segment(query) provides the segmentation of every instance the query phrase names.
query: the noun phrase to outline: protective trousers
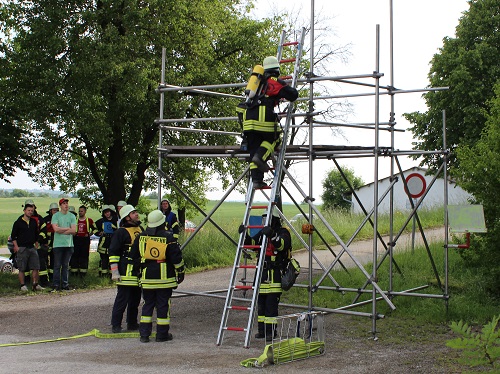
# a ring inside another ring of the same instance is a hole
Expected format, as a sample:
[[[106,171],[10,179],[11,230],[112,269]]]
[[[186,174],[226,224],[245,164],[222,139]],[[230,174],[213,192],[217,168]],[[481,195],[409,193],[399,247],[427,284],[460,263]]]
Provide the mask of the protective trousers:
[[[248,148],[250,155],[250,161],[256,156],[264,163],[274,151],[275,148],[278,143],[278,139],[276,139],[276,135],[274,132],[246,131],[245,132],[248,142]],[[250,164],[250,168],[252,176],[253,181],[262,181],[263,179],[264,173],[255,162],[251,161]]]
[[[126,308],[127,310],[127,317],[126,321],[128,325],[137,325],[138,313],[138,308],[140,303],[141,297],[141,288],[138,286],[125,286],[117,285],[117,296],[116,296],[113,308],[112,313],[111,323],[113,327],[121,327],[123,316]]]
[[[45,287],[45,286],[49,285],[48,259],[49,255],[48,248],[47,246],[42,246],[38,249],[39,263],[40,261],[39,281],[40,285]]]
[[[164,339],[168,337],[170,321],[170,316],[169,312],[170,308],[170,299],[172,295],[172,288],[163,288],[159,289],[143,289],[144,304],[142,310],[139,331],[141,337],[149,337],[152,332],[152,317],[154,309],[156,308],[157,320],[157,331],[156,335],[157,339]]]
[[[90,243],[90,237],[84,237],[74,236],[74,252],[71,259],[70,264],[70,271],[72,275],[78,275],[83,276],[87,274],[89,261]]]
[[[265,294],[259,293],[258,298],[258,332],[260,335],[273,336],[273,330],[275,330],[277,321],[276,318],[278,315],[278,309],[281,293],[269,293]]]

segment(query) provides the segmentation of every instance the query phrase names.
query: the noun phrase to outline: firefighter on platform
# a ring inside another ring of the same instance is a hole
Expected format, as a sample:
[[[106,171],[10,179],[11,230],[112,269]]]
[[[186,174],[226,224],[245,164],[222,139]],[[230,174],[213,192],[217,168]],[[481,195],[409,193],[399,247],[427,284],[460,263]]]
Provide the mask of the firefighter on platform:
[[[263,62],[264,74],[261,85],[261,93],[239,105],[237,111],[242,114],[243,126],[243,131],[248,143],[248,150],[250,154],[250,170],[254,188],[262,188],[267,186],[263,181],[264,173],[268,171],[269,167],[266,161],[274,151],[275,147],[279,143],[281,130],[278,116],[274,110],[282,98],[292,102],[298,98],[298,91],[279,78],[280,73],[279,62],[276,57],[270,56],[265,58]]]
[[[123,331],[121,326],[124,312],[127,308],[127,330],[138,330],[138,308],[141,298],[141,290],[139,286],[139,278],[140,270],[139,261],[134,261],[130,255],[130,249],[136,238],[143,230],[140,224],[139,215],[135,208],[131,205],[125,205],[120,211],[121,222],[122,226],[113,234],[109,248],[109,257],[112,279],[117,285],[117,293],[112,312],[111,324],[113,333],[119,333]]]
[[[184,279],[184,264],[179,244],[171,232],[166,230],[164,216],[160,210],[154,210],[148,216],[148,228],[137,239],[132,246],[131,255],[132,259],[140,259],[142,271],[140,283],[142,288],[144,301],[139,328],[141,342],[147,343],[152,332],[153,311],[156,307],[157,326],[156,342],[172,341],[173,337],[169,331],[170,325],[170,299],[173,291]]]
[[[103,205],[102,210],[102,218],[96,221],[95,224],[97,232],[96,235],[100,237],[97,250],[100,256],[99,267],[99,276],[106,277],[110,275],[109,266],[109,256],[108,249],[110,245],[113,234],[117,230],[118,226],[118,217],[114,214],[111,206],[107,205]]]
[[[246,244],[250,244],[250,238],[256,245],[261,245],[265,234],[267,242],[265,258],[258,298],[258,331],[254,338],[260,339],[264,338],[270,342],[276,335],[276,327],[279,303],[282,292],[281,283],[281,276],[282,272],[286,267],[291,255],[291,236],[289,230],[282,226],[280,216],[274,208],[270,226],[265,227],[261,230],[253,237],[246,236]],[[267,215],[263,214],[263,223],[264,225]]]

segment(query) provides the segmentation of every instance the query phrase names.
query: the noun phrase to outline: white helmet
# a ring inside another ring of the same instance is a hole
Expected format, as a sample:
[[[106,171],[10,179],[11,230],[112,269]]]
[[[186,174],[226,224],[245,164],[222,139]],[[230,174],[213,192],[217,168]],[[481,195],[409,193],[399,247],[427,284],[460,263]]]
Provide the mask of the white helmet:
[[[265,70],[275,69],[279,69],[279,62],[277,58],[273,56],[269,56],[265,58],[263,62],[263,66]]]
[[[163,224],[165,224],[165,217],[163,213],[159,210],[154,210],[148,214],[148,227],[153,228],[155,228]]]
[[[119,213],[120,213],[120,218],[123,219],[129,215],[131,213],[137,210],[131,205],[126,205],[122,207]]]

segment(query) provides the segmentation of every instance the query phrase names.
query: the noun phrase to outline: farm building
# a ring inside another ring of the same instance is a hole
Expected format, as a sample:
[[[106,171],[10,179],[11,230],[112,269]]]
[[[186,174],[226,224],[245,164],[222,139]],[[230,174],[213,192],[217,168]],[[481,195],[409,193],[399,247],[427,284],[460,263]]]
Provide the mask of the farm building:
[[[404,176],[411,194],[415,199],[419,199],[431,185],[422,203],[419,209],[439,206],[443,206],[444,196],[444,182],[443,178],[437,178],[431,187],[432,180],[434,179],[434,175],[426,175],[427,169],[418,167],[414,167],[403,171]],[[460,187],[452,180],[448,178],[448,204],[453,205],[470,204],[469,200],[472,196]],[[404,188],[404,184],[398,174],[398,180],[394,186],[394,211],[406,211],[411,210],[411,206]],[[374,183],[369,183],[357,189],[356,194],[364,208],[368,212],[373,208],[374,192]],[[378,193],[379,197],[383,196],[391,185],[391,178],[387,177],[378,181]],[[388,193],[379,205],[379,213],[388,213],[390,205],[390,197]],[[352,206],[352,212],[357,213],[363,213],[360,205],[353,196],[351,196]]]

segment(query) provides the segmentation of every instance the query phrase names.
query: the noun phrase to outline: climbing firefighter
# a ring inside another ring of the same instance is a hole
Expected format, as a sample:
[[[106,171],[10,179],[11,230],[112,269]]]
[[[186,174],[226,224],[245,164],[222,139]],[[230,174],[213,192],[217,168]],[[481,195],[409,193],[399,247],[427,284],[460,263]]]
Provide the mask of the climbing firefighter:
[[[246,244],[250,244],[253,239],[254,244],[261,245],[265,235],[267,241],[265,257],[258,297],[258,331],[254,338],[260,339],[264,338],[269,342],[277,335],[276,327],[278,312],[278,306],[282,292],[281,283],[281,273],[286,267],[291,256],[291,236],[289,230],[282,226],[280,217],[276,209],[273,209],[272,219],[269,226],[265,227],[261,230],[253,237],[246,236]],[[266,220],[267,214],[263,214],[262,219],[264,225]]]
[[[131,205],[125,205],[120,211],[121,222],[122,226],[113,234],[109,248],[109,257],[112,279],[117,285],[117,293],[112,312],[111,324],[113,333],[119,333],[123,331],[121,326],[124,312],[127,308],[127,330],[138,330],[138,307],[140,303],[141,295],[141,290],[139,286],[139,276],[140,272],[139,261],[135,261],[131,258],[130,249],[136,238],[143,230],[140,224],[139,215],[135,208]]]
[[[153,312],[156,307],[157,325],[156,342],[172,341],[173,337],[169,331],[170,327],[170,299],[173,291],[184,279],[184,264],[180,247],[172,232],[166,229],[164,216],[160,210],[155,210],[148,214],[148,227],[137,239],[132,246],[131,255],[133,259],[140,259],[142,271],[140,283],[142,288],[144,303],[142,310],[139,330],[141,342],[147,343],[152,332],[152,324]]]
[[[97,231],[96,235],[100,237],[97,250],[100,256],[99,267],[99,276],[104,277],[108,277],[110,273],[109,268],[109,256],[108,249],[110,245],[112,237],[118,226],[118,218],[114,211],[112,206],[108,205],[102,205],[102,217],[94,223]]]
[[[278,116],[274,110],[282,98],[292,102],[298,98],[298,91],[279,78],[280,73],[279,62],[276,57],[270,56],[264,59],[263,63],[264,73],[259,91],[262,94],[257,94],[252,98],[238,105],[237,111],[241,114],[243,125],[243,133],[248,143],[248,150],[250,154],[250,170],[254,188],[262,188],[267,186],[263,181],[264,173],[268,171],[269,167],[266,161],[274,151],[276,145],[279,143],[281,130]]]

